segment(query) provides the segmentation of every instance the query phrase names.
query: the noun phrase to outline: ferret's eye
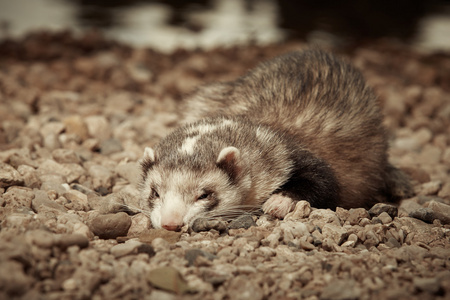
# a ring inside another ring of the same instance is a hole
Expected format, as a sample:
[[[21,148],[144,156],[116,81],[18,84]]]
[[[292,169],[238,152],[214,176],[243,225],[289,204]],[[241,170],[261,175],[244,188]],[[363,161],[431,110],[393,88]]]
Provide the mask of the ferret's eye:
[[[159,198],[159,195],[157,191],[153,188],[152,187],[151,194],[151,198]]]
[[[204,192],[206,193],[201,194],[197,199],[198,200],[202,200],[207,199],[210,194],[211,193]]]

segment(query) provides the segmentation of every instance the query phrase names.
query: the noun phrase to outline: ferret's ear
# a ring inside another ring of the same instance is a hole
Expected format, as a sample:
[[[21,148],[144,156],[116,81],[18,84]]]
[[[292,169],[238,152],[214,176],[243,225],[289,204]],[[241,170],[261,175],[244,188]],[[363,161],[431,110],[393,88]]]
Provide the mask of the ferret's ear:
[[[155,162],[156,161],[156,157],[155,153],[153,149],[149,147],[146,147],[144,151],[144,153],[143,157],[140,162],[141,165],[144,170],[146,170],[150,169]]]
[[[242,172],[242,162],[240,152],[237,148],[231,146],[222,149],[218,156],[216,163],[217,166],[222,169],[234,180],[238,179]]]

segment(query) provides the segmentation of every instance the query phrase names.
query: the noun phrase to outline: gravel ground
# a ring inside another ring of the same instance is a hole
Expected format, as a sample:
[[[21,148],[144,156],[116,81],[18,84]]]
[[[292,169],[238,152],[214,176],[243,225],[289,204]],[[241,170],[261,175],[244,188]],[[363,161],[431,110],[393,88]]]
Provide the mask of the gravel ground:
[[[109,42],[92,33],[75,39],[69,33],[32,35],[20,41],[3,41],[0,48],[0,299],[222,299],[450,299],[450,54],[421,54],[405,46],[385,41],[378,41],[341,51],[362,71],[382,102],[391,139],[391,161],[406,171],[412,178],[416,196],[403,201],[399,207],[382,203],[370,209],[328,210],[311,208],[307,202],[299,202],[294,211],[281,221],[266,216],[245,216],[233,221],[196,222],[195,226],[176,232],[153,229],[146,215],[137,209],[138,197],[136,186],[140,176],[137,162],[146,146],[152,146],[178,123],[177,109],[184,95],[203,82],[234,79],[262,60],[306,45],[294,42],[266,47],[251,46],[208,51],[178,51],[169,55],[149,50],[135,49]]]

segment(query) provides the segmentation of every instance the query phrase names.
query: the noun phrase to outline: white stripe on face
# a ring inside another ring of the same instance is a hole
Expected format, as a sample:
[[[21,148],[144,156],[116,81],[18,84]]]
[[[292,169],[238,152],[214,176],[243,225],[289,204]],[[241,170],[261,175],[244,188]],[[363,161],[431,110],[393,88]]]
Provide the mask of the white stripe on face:
[[[184,225],[183,219],[186,214],[186,205],[182,195],[176,192],[172,191],[168,191],[164,196],[163,204],[161,207],[161,224],[162,226],[170,224]]]

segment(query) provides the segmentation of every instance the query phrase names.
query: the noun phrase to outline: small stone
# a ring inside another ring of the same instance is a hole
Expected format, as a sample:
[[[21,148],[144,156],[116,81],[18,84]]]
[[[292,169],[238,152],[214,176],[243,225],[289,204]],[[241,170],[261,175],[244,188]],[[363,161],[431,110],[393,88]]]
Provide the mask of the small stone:
[[[419,209],[412,211],[409,215],[410,217],[418,219],[424,221],[428,223],[434,223],[432,222],[436,219],[442,220],[440,221],[445,224],[450,224],[450,217],[439,212],[434,211],[430,208],[419,208]]]
[[[251,280],[245,275],[239,275],[228,280],[230,281],[225,282],[225,289],[227,292],[227,298],[232,299],[246,299],[259,300],[264,298],[264,294],[262,289],[258,282]]]
[[[341,221],[341,223],[345,223],[346,222],[348,217],[349,217],[349,211],[346,209],[339,207],[336,208],[336,213],[339,218]]]
[[[360,287],[358,286],[357,282],[351,279],[346,280],[336,280],[326,285],[323,290],[320,296],[320,299],[346,300],[353,299],[360,299],[362,291]]]
[[[113,138],[102,141],[100,144],[100,153],[103,155],[109,155],[118,152],[123,151],[123,148],[121,144],[117,139],[116,139]]]
[[[200,249],[189,249],[191,250],[187,250],[185,254],[185,258],[188,262],[189,267],[190,266],[194,265],[194,263],[199,255],[211,261],[217,258],[218,257],[206,251],[204,251]]]
[[[304,250],[309,251],[314,250],[315,248],[315,246],[307,241],[301,240],[299,242],[299,247]]]
[[[424,291],[432,294],[436,294],[441,290],[440,283],[438,279],[439,278],[424,278],[414,277],[413,282],[414,286],[420,291]]]
[[[5,295],[4,293],[11,295],[11,297],[6,297],[3,299],[8,299],[17,298],[14,296],[19,296],[24,294],[25,292],[29,290],[34,281],[32,277],[27,275],[22,264],[16,261],[11,260],[2,261],[0,276],[0,285],[2,288],[2,292],[0,295]]]
[[[68,134],[74,134],[79,137],[82,141],[86,140],[89,136],[87,127],[83,120],[80,116],[76,115],[77,116],[72,116],[67,118],[63,120],[65,127],[67,135]]]
[[[90,116],[85,119],[85,120],[87,128],[88,131],[90,136],[95,138],[99,140],[101,142],[106,140],[110,138],[111,136],[111,127],[107,119],[103,116]]]
[[[55,161],[62,164],[63,163],[73,163],[77,164],[81,163],[81,161],[79,157],[75,152],[75,151],[68,149],[54,149],[56,150],[52,151],[52,156]]]
[[[308,218],[311,212],[311,207],[309,202],[302,200],[297,202],[295,207],[293,211],[287,214],[284,219],[287,220],[298,220]]]
[[[431,200],[425,204],[425,206],[433,211],[435,218],[435,219],[439,219],[443,224],[450,224],[450,205],[433,200]]]
[[[390,237],[385,243],[385,245],[389,247],[390,248],[397,248],[401,247],[401,244],[397,241],[398,240],[392,237]]]
[[[68,180],[65,180],[69,183],[73,182],[78,179],[86,173],[83,167],[77,164],[60,164],[51,159],[45,159],[39,166],[37,170],[39,175],[43,175],[54,174],[63,176]],[[46,181],[41,177],[42,182]]]
[[[395,205],[383,203],[378,203],[374,205],[368,212],[371,218],[372,217],[378,216],[382,213],[385,212],[392,218],[396,217],[398,213],[398,209]]]
[[[137,252],[138,247],[142,245],[142,243],[138,241],[135,241],[131,240],[121,244],[119,244],[112,247],[110,251],[112,255],[114,255],[116,258],[128,255],[133,253],[136,254]]]
[[[17,170],[23,178],[25,186],[31,188],[39,188],[41,185],[41,181],[38,176],[36,169],[28,165],[21,165],[19,166],[18,166]]]
[[[311,220],[313,225],[320,227],[322,227],[326,224],[333,224],[341,227],[341,223],[339,218],[335,212],[331,210],[327,209],[316,209],[311,212],[309,216],[309,220]]]
[[[120,236],[126,236],[131,225],[131,219],[125,212],[120,212],[116,214],[111,214],[99,215],[92,220],[89,226],[92,232],[96,235],[103,239],[112,239],[116,238]]]
[[[378,214],[378,218],[381,220],[382,224],[387,224],[393,221],[392,220],[392,219],[390,215],[386,212],[382,212],[379,216]]]
[[[92,165],[88,170],[89,175],[92,177],[93,184],[93,188],[96,189],[103,187],[108,188],[112,186],[112,177],[113,175],[111,171],[105,167],[100,165]]]
[[[63,250],[68,248],[68,247],[76,245],[77,246],[81,249],[86,248],[89,246],[89,241],[87,237],[83,235],[79,234],[63,234],[61,235],[57,235],[56,234],[54,243]]]
[[[39,131],[42,136],[44,137],[50,135],[57,135],[61,133],[65,129],[65,125],[62,122],[54,121],[53,122],[49,122],[45,124],[41,127]]]
[[[149,217],[142,213],[138,213],[138,214],[132,216],[131,219],[131,225],[128,231],[128,236],[138,236],[145,233],[149,231],[151,227],[151,222],[149,218]]]
[[[151,257],[155,255],[155,251],[153,247],[151,245],[144,243],[143,243],[137,247],[137,252],[140,253],[144,253]]]
[[[134,184],[138,183],[141,178],[141,171],[138,163],[136,162],[129,162],[125,163],[122,163],[118,164],[115,168],[115,172],[120,176],[125,179],[130,183]]]
[[[67,210],[64,206],[51,200],[50,199],[45,191],[39,190],[35,190],[34,192],[35,196],[32,200],[31,206],[33,210],[39,213],[39,212],[44,211],[47,209],[52,209],[61,212],[66,212]]]
[[[443,184],[442,181],[436,180],[437,181],[432,181],[422,184],[417,191],[417,194],[422,195],[434,195],[438,194],[438,193],[442,187]]]
[[[170,231],[160,228],[162,229],[150,229],[140,235],[139,236],[139,240],[144,243],[147,243],[152,244],[153,247],[157,250],[158,247],[153,244],[153,241],[157,240],[161,240],[168,244],[169,245],[178,242],[181,236],[181,232]]]
[[[400,205],[399,208],[399,217],[409,216],[410,213],[418,209],[422,208],[422,204],[421,206],[418,202],[418,198],[417,197],[413,197],[415,198],[403,200]]]
[[[355,247],[355,246],[358,241],[358,237],[357,235],[352,233],[348,236],[347,241],[342,244],[342,247]]]
[[[404,242],[408,244],[417,243],[422,243],[426,245],[433,245],[434,242],[438,242],[443,239],[445,235],[442,230],[437,230],[433,229],[433,225],[426,223],[422,220],[410,217],[403,217],[397,219],[404,227],[404,229],[407,234]]]
[[[182,277],[178,270],[174,268],[169,266],[170,267],[162,267],[154,269],[147,274],[147,279],[152,286],[179,294],[184,294],[192,290],[187,284],[185,280]]]
[[[349,214],[346,221],[350,223],[350,225],[354,225],[359,224],[360,220],[364,218],[369,218],[369,214],[366,209],[362,208],[358,208],[354,209],[353,208],[349,210]]]
[[[154,289],[151,292],[151,294],[145,297],[145,299],[150,300],[176,300],[178,299],[177,295],[175,295],[172,293]]]
[[[325,238],[330,238],[335,241],[338,245],[341,245],[347,237],[348,235],[347,230],[345,230],[345,228],[337,226],[333,224],[325,224],[322,228],[322,233]]]
[[[264,246],[268,246],[271,248],[275,248],[278,246],[281,239],[281,230],[274,230],[273,232],[269,234],[266,238],[261,241],[261,244]]]
[[[31,208],[32,200],[33,199],[35,195],[33,191],[30,188],[14,186],[9,188],[8,189],[2,196],[5,202],[5,205],[9,207],[19,208],[24,207]]]
[[[41,230],[39,229],[40,230],[36,230],[28,231],[26,234],[26,239],[30,244],[35,245],[39,247],[48,249],[52,247],[54,245],[55,241],[54,235],[50,232],[45,230]]]
[[[84,194],[78,191],[74,190],[70,190],[66,192],[62,195],[71,203],[69,203],[68,208],[79,211],[88,211],[91,209],[89,205],[87,196]]]
[[[251,227],[252,226],[256,226],[256,222],[253,220],[252,216],[248,215],[243,215],[231,221],[229,225],[228,224],[228,229],[236,229],[243,228],[247,229]]]
[[[226,232],[227,230],[227,225],[228,225],[225,221],[203,218],[197,218],[193,223],[191,229],[195,232],[208,231],[212,229],[216,230],[220,232]]]
[[[18,171],[11,166],[5,163],[1,162],[0,163],[0,188],[8,187],[16,185],[22,185],[24,184],[24,180],[23,178]]]

